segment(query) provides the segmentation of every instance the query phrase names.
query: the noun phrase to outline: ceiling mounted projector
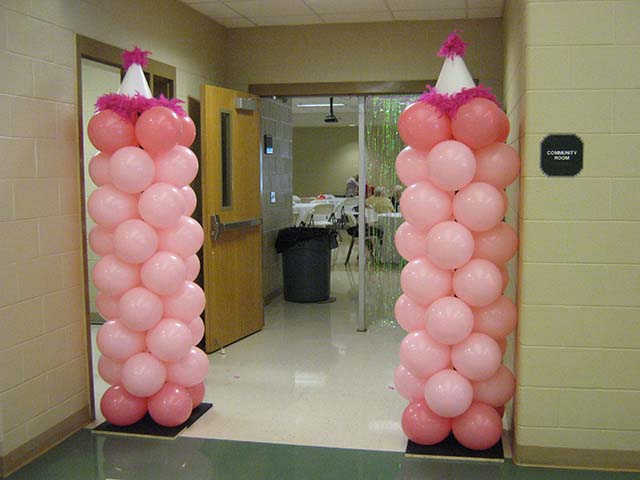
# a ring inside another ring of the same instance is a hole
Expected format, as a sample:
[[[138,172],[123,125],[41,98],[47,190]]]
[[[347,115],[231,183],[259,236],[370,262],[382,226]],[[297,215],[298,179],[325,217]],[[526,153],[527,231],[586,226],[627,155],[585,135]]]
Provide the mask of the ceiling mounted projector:
[[[338,123],[339,119],[334,115],[333,108],[333,97],[330,97],[330,110],[329,115],[328,115],[324,118],[324,122],[327,123]]]

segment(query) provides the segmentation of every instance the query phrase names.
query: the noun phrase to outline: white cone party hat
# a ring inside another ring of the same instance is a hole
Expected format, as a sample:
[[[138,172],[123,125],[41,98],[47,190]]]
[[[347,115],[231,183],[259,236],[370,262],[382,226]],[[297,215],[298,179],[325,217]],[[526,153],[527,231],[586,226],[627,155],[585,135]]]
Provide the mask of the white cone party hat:
[[[453,32],[447,39],[438,53],[438,56],[445,57],[435,88],[438,93],[451,95],[462,91],[463,89],[474,88],[475,84],[469,72],[463,59],[465,49],[467,44],[463,42],[456,32]]]
[[[140,95],[146,98],[152,98],[152,94],[143,72],[143,68],[147,63],[146,57],[149,52],[143,51],[136,46],[134,50],[125,52],[123,55],[124,62],[123,67],[127,69],[125,76],[119,88],[117,93],[126,95],[132,97],[136,95]]]

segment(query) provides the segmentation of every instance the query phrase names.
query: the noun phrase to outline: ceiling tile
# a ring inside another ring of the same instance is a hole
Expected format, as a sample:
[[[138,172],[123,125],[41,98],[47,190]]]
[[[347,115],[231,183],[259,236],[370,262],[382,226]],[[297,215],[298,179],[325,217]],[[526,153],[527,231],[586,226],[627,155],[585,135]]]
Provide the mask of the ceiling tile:
[[[291,16],[260,17],[251,18],[257,25],[262,26],[291,25],[305,25],[322,23],[321,19],[314,15],[305,15],[303,16],[297,15]]]
[[[240,15],[232,10],[224,4],[217,2],[202,2],[198,3],[189,4],[192,8],[204,14],[213,18],[234,18],[232,17],[240,18]]]
[[[438,20],[461,19],[466,18],[466,10],[463,8],[458,8],[454,9],[421,10],[417,11],[394,11],[393,14],[396,20],[406,20],[410,21],[417,20]]]
[[[392,21],[393,19],[390,12],[374,12],[370,13],[358,13],[326,14],[322,14],[321,16],[324,21],[328,23],[358,23],[377,22]]]
[[[340,13],[381,12],[388,11],[383,0],[305,0],[305,3],[317,13]]]
[[[465,0],[387,0],[387,4],[392,11],[399,10],[428,11],[442,9],[454,9],[459,8],[463,9],[466,8],[466,4]]]
[[[467,0],[468,9],[492,8],[498,8],[502,9],[504,5],[504,0]]]
[[[495,8],[473,8],[475,9],[470,8],[468,11],[468,18],[497,18],[502,17],[503,11],[503,7],[499,7]]]
[[[305,15],[311,15],[314,13],[300,0],[247,0],[249,1],[225,2],[228,6],[237,12],[247,17],[265,17],[288,16],[296,15],[300,16]]]
[[[236,18],[219,18],[213,19],[218,23],[223,26],[229,28],[238,28],[253,27],[257,25],[246,19],[241,17]]]

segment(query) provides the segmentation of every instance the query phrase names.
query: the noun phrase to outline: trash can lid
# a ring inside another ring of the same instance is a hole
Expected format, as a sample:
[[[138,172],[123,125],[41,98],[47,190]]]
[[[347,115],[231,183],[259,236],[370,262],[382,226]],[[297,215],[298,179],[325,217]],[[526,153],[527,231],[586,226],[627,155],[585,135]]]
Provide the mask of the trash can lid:
[[[291,227],[279,230],[275,244],[277,253],[281,253],[292,246],[300,242],[316,238],[326,237],[330,239],[330,244],[332,249],[337,247],[337,232],[333,229],[314,227]]]

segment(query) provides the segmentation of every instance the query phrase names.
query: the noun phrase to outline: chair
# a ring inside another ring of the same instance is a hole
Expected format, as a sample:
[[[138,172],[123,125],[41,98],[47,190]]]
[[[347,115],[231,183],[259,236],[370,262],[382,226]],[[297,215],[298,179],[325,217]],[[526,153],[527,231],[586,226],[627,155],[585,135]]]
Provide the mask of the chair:
[[[301,202],[301,198],[300,197],[296,195],[292,195],[292,203],[299,203]]]
[[[335,222],[332,218],[332,214],[334,210],[333,204],[329,203],[318,203],[306,212],[303,218],[299,221],[299,225],[302,226],[326,228],[330,228],[335,226]]]
[[[347,233],[351,236],[351,241],[345,261],[345,265],[348,265],[350,257],[356,238],[359,238],[358,222],[355,216],[352,212],[345,211],[344,215],[347,220],[346,229]],[[365,223],[365,248],[367,248],[372,255],[375,255],[376,249],[376,243],[381,241],[382,237],[382,231],[376,227],[371,226]]]

